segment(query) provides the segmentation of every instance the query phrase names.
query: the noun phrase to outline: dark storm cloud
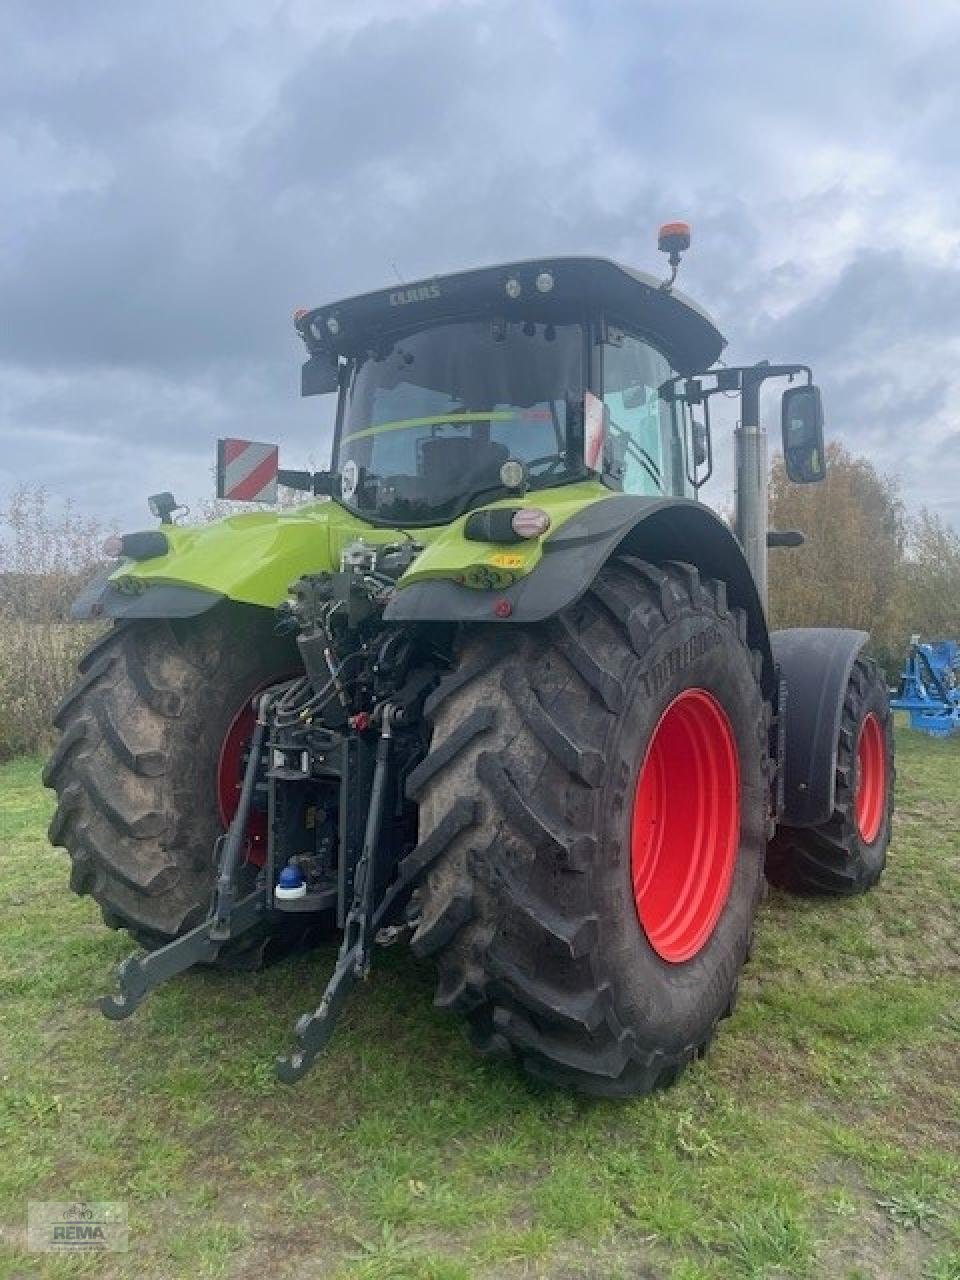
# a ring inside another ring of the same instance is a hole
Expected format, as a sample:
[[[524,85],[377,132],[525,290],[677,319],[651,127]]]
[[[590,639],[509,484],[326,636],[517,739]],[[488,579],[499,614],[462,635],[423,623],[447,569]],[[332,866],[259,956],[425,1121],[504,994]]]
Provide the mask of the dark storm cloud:
[[[901,473],[911,499],[949,506],[958,478],[949,445],[957,296],[955,197],[956,99],[951,87],[960,23],[949,5],[870,5],[730,3],[721,12],[711,3],[379,3],[99,3],[82,6],[4,5],[0,29],[0,494],[19,478],[39,478],[127,521],[140,509],[140,492],[173,484],[189,495],[206,490],[213,439],[223,432],[282,440],[290,465],[323,455],[330,407],[295,399],[300,352],[289,322],[292,309],[382,285],[398,271],[408,280],[478,262],[565,252],[594,251],[658,270],[651,244],[657,221],[680,214],[694,219],[696,246],[684,268],[684,288],[706,301],[731,339],[730,359],[797,358],[816,361],[834,430]]]

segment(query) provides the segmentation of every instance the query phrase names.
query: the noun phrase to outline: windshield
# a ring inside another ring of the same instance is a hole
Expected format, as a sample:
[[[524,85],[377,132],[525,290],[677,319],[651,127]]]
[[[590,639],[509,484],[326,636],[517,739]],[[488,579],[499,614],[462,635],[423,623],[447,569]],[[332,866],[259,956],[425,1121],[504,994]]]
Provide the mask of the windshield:
[[[580,427],[584,389],[584,339],[581,325],[487,318],[447,324],[405,335],[350,361],[334,468],[340,473],[342,501],[367,515],[405,523],[443,522],[460,513],[476,500],[491,500],[503,486],[499,470],[509,457],[526,463],[530,485],[555,484],[580,470]]]

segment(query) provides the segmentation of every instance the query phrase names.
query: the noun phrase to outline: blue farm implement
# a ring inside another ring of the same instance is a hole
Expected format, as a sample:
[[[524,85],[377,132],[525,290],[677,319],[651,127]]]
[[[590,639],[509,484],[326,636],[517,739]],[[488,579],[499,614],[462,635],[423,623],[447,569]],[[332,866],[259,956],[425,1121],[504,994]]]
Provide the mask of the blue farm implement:
[[[948,639],[924,644],[914,637],[905,663],[896,697],[891,700],[891,708],[910,712],[910,726],[937,738],[960,732],[960,643]]]

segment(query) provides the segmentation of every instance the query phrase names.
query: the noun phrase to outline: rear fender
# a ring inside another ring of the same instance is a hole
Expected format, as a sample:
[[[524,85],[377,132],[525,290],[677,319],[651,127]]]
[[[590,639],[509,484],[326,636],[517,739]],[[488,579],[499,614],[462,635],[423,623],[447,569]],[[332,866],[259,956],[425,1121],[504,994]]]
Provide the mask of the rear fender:
[[[199,615],[225,599],[272,608],[285,596],[289,584],[304,572],[330,567],[329,510],[333,504],[310,504],[289,513],[251,511],[205,525],[166,525],[162,530],[167,542],[167,553],[140,560],[125,559],[89,584],[71,607],[73,618],[180,618]]]
[[[729,605],[745,609],[749,644],[763,655],[762,685],[766,698],[776,700],[776,677],[765,618],[754,581],[740,546],[729,527],[709,509],[689,499],[613,495],[587,504],[543,540],[541,559],[531,573],[497,591],[477,590],[440,578],[412,583],[398,592],[384,614],[391,621],[447,621],[482,622],[506,625],[543,621],[575,603],[588,589],[605,563],[614,555],[628,553],[654,561],[677,560],[695,564],[704,575],[725,581]]]
[[[128,587],[122,591],[111,579],[117,570],[107,570],[96,575],[83,589],[71,606],[71,618],[77,621],[104,619],[129,620],[140,618],[181,618],[194,617],[207,611],[226,597],[221,593],[182,584],[160,584],[147,589],[132,590]]]
[[[815,827],[829,820],[835,806],[837,748],[844,696],[854,663],[869,638],[865,631],[824,628],[798,628],[772,632],[770,638],[773,657],[786,687],[784,787],[784,807],[780,822],[793,827]]]

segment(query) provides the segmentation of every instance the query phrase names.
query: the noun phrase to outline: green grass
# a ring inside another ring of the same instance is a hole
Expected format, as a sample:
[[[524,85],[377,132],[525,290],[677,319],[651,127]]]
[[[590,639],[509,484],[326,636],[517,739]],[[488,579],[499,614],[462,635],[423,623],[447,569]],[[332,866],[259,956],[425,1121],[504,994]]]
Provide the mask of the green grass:
[[[431,1009],[431,970],[396,949],[379,954],[371,982],[350,1001],[334,1042],[309,1079],[292,1091],[274,1083],[270,1062],[287,1044],[294,1017],[314,1002],[334,956],[331,947],[258,975],[189,973],[156,993],[131,1021],[112,1025],[93,1006],[130,944],[102,927],[94,904],[66,893],[64,859],[44,842],[50,802],[38,785],[38,761],[19,760],[0,769],[0,1276],[328,1276],[338,1280],[433,1280],[525,1276],[722,1280],[726,1277],[913,1277],[960,1280],[960,786],[960,742],[935,742],[900,731],[898,823],[888,872],[879,890],[853,902],[818,902],[773,895],[763,908],[759,946],[743,982],[740,1004],[707,1058],[666,1093],[625,1105],[589,1102],[535,1087],[504,1066],[483,1062],[468,1049],[456,1024]],[[58,1259],[25,1253],[26,1202],[73,1197],[127,1201],[132,1250],[100,1259]]]

